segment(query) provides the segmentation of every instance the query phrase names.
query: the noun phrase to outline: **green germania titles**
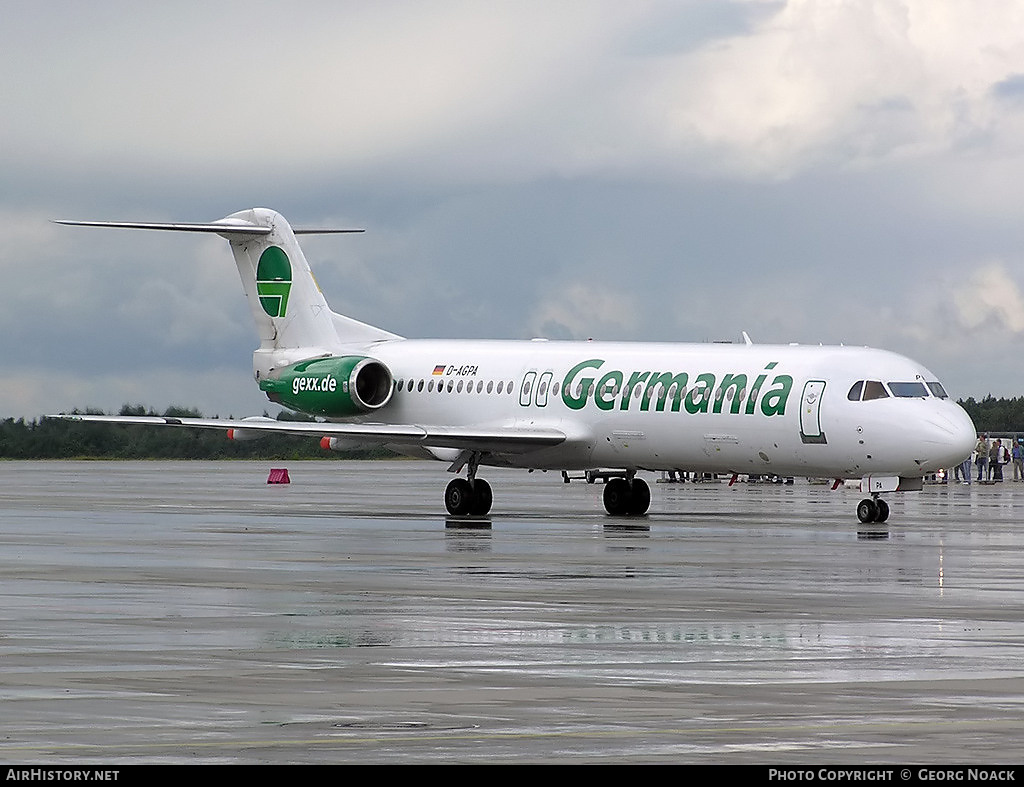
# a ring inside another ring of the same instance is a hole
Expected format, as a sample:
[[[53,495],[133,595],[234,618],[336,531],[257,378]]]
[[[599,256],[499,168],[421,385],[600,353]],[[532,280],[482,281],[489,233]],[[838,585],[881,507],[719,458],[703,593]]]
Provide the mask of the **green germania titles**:
[[[724,373],[719,380],[714,373],[706,372],[694,375],[684,372],[633,371],[627,376],[624,371],[610,370],[595,379],[596,374],[606,363],[601,359],[590,359],[579,363],[567,372],[561,385],[561,400],[572,410],[581,410],[590,402],[603,411],[628,410],[633,406],[642,411],[652,410],[678,412],[682,409],[691,414],[705,413],[758,414],[770,417],[784,414],[793,383],[791,375],[779,374],[774,376],[767,390],[762,390],[777,362],[768,363],[750,384],[746,373]],[[585,374],[586,370],[594,370],[591,377]]]

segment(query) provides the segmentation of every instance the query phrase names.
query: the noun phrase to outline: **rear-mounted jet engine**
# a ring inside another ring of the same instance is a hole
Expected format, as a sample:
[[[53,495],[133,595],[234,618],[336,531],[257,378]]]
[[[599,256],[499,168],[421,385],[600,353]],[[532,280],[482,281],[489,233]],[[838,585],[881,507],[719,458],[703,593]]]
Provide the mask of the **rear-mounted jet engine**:
[[[271,401],[297,411],[328,417],[350,416],[379,409],[389,402],[393,389],[393,378],[387,367],[376,359],[360,356],[345,356],[308,360],[273,371],[258,384]]]

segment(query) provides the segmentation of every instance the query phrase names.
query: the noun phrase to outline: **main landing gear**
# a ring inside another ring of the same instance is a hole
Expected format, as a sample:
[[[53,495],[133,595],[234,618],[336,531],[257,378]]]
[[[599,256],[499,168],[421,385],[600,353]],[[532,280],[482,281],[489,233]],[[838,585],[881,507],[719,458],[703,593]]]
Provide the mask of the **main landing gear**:
[[[475,477],[479,462],[479,456],[474,453],[465,462],[468,466],[467,478],[456,478],[449,482],[445,492],[445,505],[449,514],[456,516],[464,515],[485,516],[490,510],[493,499],[492,491],[488,482]],[[456,472],[461,468],[458,462],[453,466]]]
[[[471,480],[460,478],[455,478],[449,483],[445,492],[445,504],[449,513],[453,515],[466,515],[485,516],[491,508],[493,497],[491,488],[488,482],[482,479]]]
[[[858,518],[861,523],[884,523],[887,519],[890,512],[887,502],[876,495],[862,500],[857,507],[857,512]]]
[[[617,477],[609,479],[604,487],[603,498],[604,506],[609,514],[615,516],[641,516],[647,513],[651,500],[651,493],[648,484],[643,480],[635,477],[633,473],[627,473],[625,477]]]

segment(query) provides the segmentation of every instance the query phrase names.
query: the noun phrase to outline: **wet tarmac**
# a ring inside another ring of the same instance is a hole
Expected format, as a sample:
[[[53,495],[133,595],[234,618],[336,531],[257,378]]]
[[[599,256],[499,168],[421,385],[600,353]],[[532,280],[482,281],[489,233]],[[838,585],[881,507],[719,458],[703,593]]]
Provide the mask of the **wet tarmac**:
[[[893,497],[888,525],[865,527],[855,520],[859,492],[799,481],[795,485],[653,484],[651,515],[633,522],[604,515],[600,484],[563,484],[558,474],[487,470],[496,501],[488,521],[455,521],[443,515],[444,466],[427,462],[287,462],[291,485],[267,485],[271,464],[240,462],[0,462],[0,759],[7,763],[376,763],[616,762],[836,764],[1020,763],[1024,730],[1024,484],[927,486],[923,492]]]

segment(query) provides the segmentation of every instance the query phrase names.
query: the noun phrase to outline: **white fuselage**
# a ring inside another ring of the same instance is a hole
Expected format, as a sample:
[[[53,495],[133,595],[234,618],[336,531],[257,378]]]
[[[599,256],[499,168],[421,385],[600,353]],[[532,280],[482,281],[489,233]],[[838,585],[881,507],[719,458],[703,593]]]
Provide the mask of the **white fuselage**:
[[[837,346],[757,345],[521,341],[399,340],[347,348],[384,362],[394,377],[395,389],[389,404],[361,420],[387,423],[558,429],[568,437],[559,445],[525,453],[490,453],[480,463],[532,468],[565,469],[611,467],[855,478],[875,474],[920,476],[958,463],[970,454],[976,436],[967,413],[944,394],[934,375],[913,360],[882,350]],[[876,383],[874,398],[850,398],[857,381]],[[449,461],[459,453],[453,449],[429,449],[433,457]],[[396,449],[423,456],[423,447],[397,445]]]
[[[683,470],[861,479],[862,489],[870,495],[857,506],[861,523],[885,523],[890,513],[881,493],[920,489],[923,475],[961,463],[970,453],[976,436],[972,422],[927,369],[900,355],[867,348],[810,346],[524,341],[412,340],[331,311],[296,240],[296,234],[337,230],[293,230],[283,216],[269,209],[253,207],[212,223],[66,222],[70,224],[219,234],[229,242],[261,344],[253,354],[254,377],[272,402],[334,421],[292,422],[140,416],[71,416],[81,420],[229,430],[233,439],[251,439],[273,432],[319,435],[329,448],[387,445],[406,454],[448,461],[453,472],[466,471],[466,478],[453,478],[444,492],[449,514],[486,516],[494,500],[489,483],[475,474],[480,464],[563,470],[605,468],[613,471],[601,497],[610,515],[643,516],[650,506],[650,490],[636,470]]]

